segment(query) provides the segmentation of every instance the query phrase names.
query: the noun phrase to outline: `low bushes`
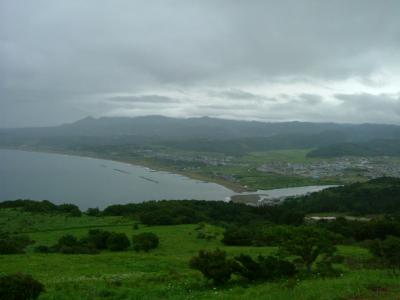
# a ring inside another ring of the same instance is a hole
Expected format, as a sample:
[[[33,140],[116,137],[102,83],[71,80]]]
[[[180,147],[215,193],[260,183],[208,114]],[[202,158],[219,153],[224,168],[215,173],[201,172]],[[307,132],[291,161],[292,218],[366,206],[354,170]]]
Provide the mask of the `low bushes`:
[[[22,274],[17,274],[0,276],[0,300],[33,300],[38,298],[41,293],[45,290],[43,285],[38,281],[34,279],[29,275]]]
[[[227,258],[226,252],[218,249],[214,251],[208,251],[200,250],[198,256],[192,257],[189,263],[190,268],[195,269],[199,271],[208,279],[213,280],[214,284],[223,284],[229,280],[236,267],[236,264],[234,260]]]
[[[121,251],[125,250],[130,246],[130,242],[127,236],[123,233],[118,233],[112,232],[107,239],[107,248],[112,251]]]
[[[273,256],[258,256],[257,260],[253,260],[250,256],[242,254],[234,259],[239,263],[236,268],[235,273],[251,281],[265,281],[278,279],[283,278],[293,277],[297,272],[294,264],[290,262],[283,260],[277,258]]]
[[[388,236],[385,240],[381,241],[382,240],[373,240],[369,246],[370,251],[374,256],[379,258],[384,266],[391,269],[393,273],[397,275],[400,268],[400,238],[392,236]]]
[[[209,251],[201,250],[198,255],[192,258],[189,263],[190,268],[200,271],[205,278],[212,280],[214,284],[218,285],[226,282],[231,278],[232,274],[238,275],[250,281],[265,281],[293,277],[297,272],[294,263],[279,259],[273,256],[260,256],[254,261],[250,256],[243,254],[233,259],[227,257],[226,252],[218,249],[214,251]]]
[[[71,204],[64,204],[58,205],[54,204],[49,201],[45,200],[41,201],[27,200],[23,200],[19,200],[11,201],[4,201],[0,203],[0,208],[18,208],[28,212],[43,213],[64,213],[74,217],[80,217],[82,213],[81,212],[77,205]]]
[[[68,234],[61,237],[55,245],[51,246],[39,245],[34,250],[39,253],[55,253],[57,252],[67,254],[96,254],[105,249],[112,251],[123,251],[129,248],[131,244],[126,234],[95,229],[96,230],[89,230],[88,235],[79,239],[72,235]],[[159,239],[157,235],[151,232],[145,232],[132,236],[132,246],[135,251],[148,251],[159,246]]]
[[[15,254],[24,253],[25,248],[29,245],[35,242],[25,235],[16,235],[14,236],[7,233],[1,232],[0,233],[0,254]]]
[[[66,254],[97,254],[102,250],[107,249],[113,251],[122,251],[127,249],[130,245],[128,237],[123,233],[110,232],[101,230],[90,230],[87,236],[79,239],[72,235],[65,235],[61,237],[58,241],[58,243],[52,246],[44,246],[42,245],[35,248],[35,252],[46,253],[51,253],[58,252]]]
[[[147,252],[152,249],[157,248],[159,243],[159,239],[157,235],[151,232],[145,232],[133,236],[132,238],[132,242],[133,248],[135,251],[143,251]]]

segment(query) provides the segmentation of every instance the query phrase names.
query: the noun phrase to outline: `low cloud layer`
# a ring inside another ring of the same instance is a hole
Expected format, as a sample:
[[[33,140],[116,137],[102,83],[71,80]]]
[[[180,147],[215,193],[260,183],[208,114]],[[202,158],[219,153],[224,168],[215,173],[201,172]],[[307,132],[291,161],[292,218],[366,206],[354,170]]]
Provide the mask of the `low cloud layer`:
[[[87,116],[117,115],[130,116],[160,114],[179,117],[205,116],[272,121],[296,120],[319,121],[400,123],[399,113],[400,59],[398,54],[400,47],[400,2],[396,0],[378,1],[372,0],[334,1],[292,0],[272,1],[191,1],[175,0],[125,1],[121,0],[53,1],[49,0],[27,1],[2,0],[0,4],[0,127],[53,125],[78,119]]]

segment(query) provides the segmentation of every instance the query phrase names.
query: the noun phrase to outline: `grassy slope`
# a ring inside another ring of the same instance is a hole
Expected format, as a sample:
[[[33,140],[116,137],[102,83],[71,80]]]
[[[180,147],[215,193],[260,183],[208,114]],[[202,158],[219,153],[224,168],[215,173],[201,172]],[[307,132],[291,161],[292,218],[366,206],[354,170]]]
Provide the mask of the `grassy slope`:
[[[37,254],[32,252],[32,246],[25,255],[0,255],[0,273],[26,272],[33,275],[46,285],[47,291],[40,299],[55,299],[59,300],[74,299],[229,299],[308,299],[396,299],[400,294],[398,279],[391,278],[385,270],[358,270],[344,266],[345,271],[342,277],[335,279],[312,279],[300,281],[287,281],[248,285],[238,282],[233,282],[224,287],[216,288],[208,286],[199,273],[188,268],[188,260],[200,249],[214,249],[218,247],[227,251],[232,256],[241,253],[248,253],[253,255],[273,253],[275,249],[270,247],[227,247],[221,244],[219,239],[208,241],[196,237],[196,225],[189,225],[146,227],[142,226],[136,230],[122,218],[97,218],[93,217],[69,218],[62,216],[53,217],[20,212],[17,218],[14,211],[4,210],[0,214],[0,223],[7,223],[9,227],[31,232],[29,236],[40,244],[52,245],[63,234],[70,233],[80,236],[85,235],[89,227],[108,226],[107,229],[126,233],[130,236],[135,233],[147,231],[155,232],[160,238],[160,247],[149,253],[137,253],[130,251],[115,253],[105,251],[98,255]],[[340,246],[340,253],[351,260],[364,260],[370,257],[369,253],[363,248]],[[207,225],[206,230],[222,234],[221,228]],[[21,220],[31,220],[24,225],[21,229]]]

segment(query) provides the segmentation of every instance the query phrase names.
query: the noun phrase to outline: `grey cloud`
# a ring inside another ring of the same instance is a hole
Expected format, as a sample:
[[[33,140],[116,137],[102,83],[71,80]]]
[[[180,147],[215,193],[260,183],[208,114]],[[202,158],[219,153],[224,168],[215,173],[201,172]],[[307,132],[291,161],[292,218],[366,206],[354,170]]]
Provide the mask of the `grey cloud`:
[[[335,97],[341,101],[341,108],[344,109],[354,111],[360,114],[371,113],[385,115],[389,117],[395,115],[400,119],[400,94],[394,95],[388,95],[386,94],[376,95],[364,93],[362,94],[336,94]]]
[[[302,94],[298,96],[300,97],[300,99],[304,101],[307,104],[311,105],[315,105],[323,102],[323,98],[319,95],[311,94]]]
[[[214,97],[219,97],[226,98],[232,100],[260,100],[265,99],[265,96],[258,95],[245,91],[238,89],[229,89],[231,90],[217,91],[209,92],[210,95]]]
[[[169,97],[157,95],[145,95],[143,96],[116,96],[108,98],[109,101],[116,102],[137,103],[175,103],[180,102],[177,100]]]
[[[369,79],[377,72],[387,69],[400,70],[398,51],[400,46],[400,2],[396,0],[340,0],[336,1],[292,0],[217,1],[153,0],[148,1],[120,0],[53,1],[49,0],[26,1],[2,0],[0,4],[0,86],[1,126],[45,125],[81,117],[83,113],[102,114],[114,113],[129,114],[130,110],[123,112],[124,102],[140,106],[160,103],[163,108],[152,105],[150,114],[169,113],[184,116],[188,114],[213,114],[210,108],[201,112],[201,107],[212,105],[230,106],[233,100],[245,101],[269,111],[254,111],[253,117],[292,119],[312,119],[314,115],[331,117],[330,107],[324,104],[324,99],[313,96],[314,91],[283,92],[288,95],[286,100],[278,95],[267,96],[249,91],[246,87],[267,82],[272,86],[276,83],[292,84],[300,81],[321,82],[343,81],[356,77],[373,86],[386,84]],[[115,98],[106,103],[101,102],[110,94],[164,95],[163,90],[201,91],[196,95],[184,101],[176,102],[158,98]],[[286,112],[275,115],[269,110],[287,106]],[[34,116],[26,118],[26,111],[36,104]],[[310,109],[294,111],[297,101]],[[238,117],[242,109],[237,105],[237,111],[229,110],[232,117]],[[220,88],[220,94],[209,95],[207,91]],[[314,112],[311,105],[317,105],[322,111]],[[132,114],[149,112],[146,107]],[[382,114],[381,121],[387,120]]]

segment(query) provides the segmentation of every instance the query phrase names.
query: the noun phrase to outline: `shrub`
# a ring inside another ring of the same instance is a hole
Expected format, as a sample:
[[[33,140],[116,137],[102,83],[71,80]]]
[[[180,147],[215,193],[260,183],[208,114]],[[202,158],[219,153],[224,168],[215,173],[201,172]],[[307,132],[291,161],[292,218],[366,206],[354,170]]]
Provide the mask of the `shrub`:
[[[222,241],[225,245],[238,246],[247,246],[252,245],[252,238],[255,234],[255,232],[249,228],[238,227],[234,226],[235,227],[229,227],[225,230],[224,235]]]
[[[97,248],[93,244],[89,243],[87,238],[85,239],[78,240],[75,236],[71,235],[68,234],[61,237],[56,245],[50,248],[56,249],[55,250],[55,252],[58,251],[61,253],[66,254],[97,254],[98,252]]]
[[[98,216],[100,215],[100,211],[99,208],[88,208],[86,212],[87,215],[90,216]]]
[[[397,271],[400,267],[400,238],[392,236],[388,236],[385,240],[381,241],[377,240],[373,241],[370,246],[370,252],[375,256],[381,259],[383,263],[386,267],[391,268],[394,274],[397,274]]]
[[[312,266],[319,256],[326,258],[335,256],[336,248],[334,245],[338,238],[338,236],[326,230],[309,226],[301,226],[293,229],[293,233],[290,238],[281,244],[280,249],[281,254],[284,254],[290,256],[296,256],[298,262],[304,266],[309,274],[312,272]]]
[[[141,233],[133,236],[132,239],[133,249],[136,251],[140,251],[142,250],[147,252],[148,251],[152,249],[157,248],[159,243],[159,239],[157,235],[151,232],[144,232],[146,233]]]
[[[75,217],[81,217],[82,214],[80,210],[76,205],[72,204],[60,204],[62,205],[58,205],[57,210],[62,213],[66,213],[70,216]]]
[[[111,234],[112,233],[107,231],[94,229],[93,230],[89,230],[87,240],[88,243],[93,245],[96,248],[100,250],[105,249],[107,249],[107,241]]]
[[[58,240],[58,246],[60,247],[64,246],[69,247],[73,247],[78,245],[78,241],[76,237],[72,235],[68,234],[63,236]]]
[[[42,201],[24,200],[19,199],[14,201],[5,201],[0,204],[0,208],[17,208],[21,209],[25,211],[39,213],[66,213],[72,216],[76,216],[80,217],[81,213],[79,209],[76,205],[72,204],[65,204],[57,205],[45,200]]]
[[[190,268],[200,271],[207,279],[213,280],[214,284],[222,284],[226,282],[230,279],[231,275],[236,268],[236,264],[234,260],[227,258],[226,253],[227,252],[217,249],[215,251],[211,251],[199,250],[198,256],[192,257],[189,263]]]
[[[40,294],[44,291],[44,286],[38,281],[34,279],[29,275],[19,274],[15,274],[11,275],[0,276],[0,300],[28,300],[37,299]]]
[[[172,215],[169,211],[165,210],[157,209],[159,210],[153,211],[143,212],[140,216],[140,220],[143,224],[151,226],[156,225],[171,225],[176,224],[176,223]]]
[[[247,255],[242,254],[234,259],[239,262],[235,270],[235,273],[251,281],[256,281],[273,280],[283,278],[293,277],[296,273],[295,265],[290,262],[276,258],[277,257],[271,256],[264,257],[259,255],[256,262],[251,257]]]
[[[119,233],[111,232],[107,240],[107,248],[112,251],[122,251],[126,249],[130,246],[130,242],[126,234],[122,233]]]
[[[7,233],[0,233],[0,254],[15,254],[24,253],[25,248],[29,245],[35,242],[29,239],[29,237],[25,235],[13,236],[12,236]]]
[[[51,247],[43,245],[40,245],[34,248],[34,252],[41,253],[49,253],[53,252]]]

